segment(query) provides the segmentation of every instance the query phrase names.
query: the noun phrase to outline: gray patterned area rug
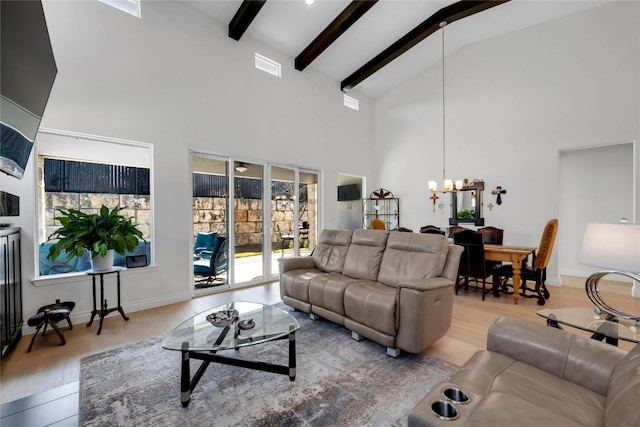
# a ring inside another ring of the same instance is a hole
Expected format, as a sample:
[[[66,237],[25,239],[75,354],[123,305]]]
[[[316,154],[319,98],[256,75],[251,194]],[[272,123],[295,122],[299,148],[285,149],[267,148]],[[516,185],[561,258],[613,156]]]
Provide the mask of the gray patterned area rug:
[[[184,409],[180,402],[180,352],[164,350],[161,346],[162,336],[84,358],[81,362],[80,397],[80,425],[87,426],[375,426],[406,426],[407,416],[413,407],[433,386],[448,379],[456,370],[455,366],[429,355],[411,355],[404,352],[397,358],[387,357],[385,348],[368,340],[355,341],[348,330],[325,320],[311,321],[306,313],[294,312],[294,316],[302,326],[296,334],[297,376],[292,383],[288,376],[211,363],[192,393],[190,405]],[[282,340],[240,349],[235,356],[287,365],[288,341]],[[191,360],[192,376],[201,361]]]

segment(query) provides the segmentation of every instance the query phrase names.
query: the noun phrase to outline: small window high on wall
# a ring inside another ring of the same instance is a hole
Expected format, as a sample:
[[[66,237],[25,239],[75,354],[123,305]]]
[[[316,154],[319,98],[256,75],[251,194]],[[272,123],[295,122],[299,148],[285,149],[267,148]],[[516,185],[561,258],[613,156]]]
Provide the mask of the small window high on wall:
[[[257,53],[255,53],[255,66],[256,68],[275,76],[281,78],[281,64],[271,59]]]
[[[141,18],[141,0],[98,0],[115,8],[138,18]]]

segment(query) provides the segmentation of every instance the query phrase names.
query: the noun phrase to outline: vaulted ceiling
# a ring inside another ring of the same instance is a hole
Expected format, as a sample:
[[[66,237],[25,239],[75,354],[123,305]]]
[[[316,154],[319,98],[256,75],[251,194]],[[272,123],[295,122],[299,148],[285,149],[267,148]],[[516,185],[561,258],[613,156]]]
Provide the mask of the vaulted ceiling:
[[[503,1],[387,0],[354,1],[346,0],[317,0],[309,6],[303,0],[230,0],[220,1],[182,0],[188,5],[229,27],[229,36],[240,43],[248,36],[258,40],[292,57],[297,72],[314,69],[336,80],[337,88],[347,91],[353,88],[374,98],[384,94],[399,84],[440,61],[442,53],[439,23],[445,19],[448,23],[445,30],[445,50],[448,55],[468,45],[603,4],[612,0],[576,0],[560,1],[519,0]]]

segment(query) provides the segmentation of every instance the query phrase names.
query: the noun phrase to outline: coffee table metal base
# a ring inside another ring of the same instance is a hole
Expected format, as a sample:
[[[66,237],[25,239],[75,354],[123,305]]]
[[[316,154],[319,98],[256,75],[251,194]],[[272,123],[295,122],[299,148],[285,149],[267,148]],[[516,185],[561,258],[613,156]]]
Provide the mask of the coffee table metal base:
[[[618,338],[611,335],[615,332],[612,328],[613,325],[607,322],[611,322],[614,324],[618,324],[618,319],[614,316],[607,314],[606,318],[606,322],[602,321],[602,323],[595,331],[590,338],[595,340],[602,341],[604,340],[607,344],[618,346]],[[559,322],[550,316],[546,322],[548,326],[558,329],[564,329],[560,326]],[[609,332],[606,334],[601,332]]]
[[[291,331],[289,335],[278,339],[289,339],[289,355],[288,366],[256,361],[237,359],[230,357],[218,355],[215,350],[209,351],[192,351],[188,350],[188,343],[184,343],[182,352],[181,383],[181,390],[180,399],[183,407],[187,407],[190,402],[191,394],[211,362],[252,369],[284,375],[288,375],[290,380],[294,382],[296,375],[296,361],[295,338],[295,331]],[[202,360],[202,363],[191,379],[190,371],[190,359]],[[238,347],[235,351],[239,351]]]

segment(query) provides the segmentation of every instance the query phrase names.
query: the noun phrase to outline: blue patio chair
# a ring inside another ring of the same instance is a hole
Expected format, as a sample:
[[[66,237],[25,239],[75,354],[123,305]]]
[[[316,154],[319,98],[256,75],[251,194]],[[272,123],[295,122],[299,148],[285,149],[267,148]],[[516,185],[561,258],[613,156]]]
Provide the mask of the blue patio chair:
[[[49,249],[54,243],[52,242],[46,242],[39,245],[39,271],[41,276],[53,274],[57,274],[86,271],[91,268],[90,257],[87,253],[83,254],[82,257],[75,256],[68,260],[66,259],[67,253],[63,250],[55,260],[48,259]]]
[[[226,283],[226,279],[217,276],[227,271],[228,265],[227,247],[228,241],[224,236],[220,236],[215,233],[199,233],[198,237],[202,234],[204,235],[200,241],[196,237],[196,243],[194,246],[194,274],[196,277],[196,287],[202,288],[220,285]],[[208,243],[207,239],[211,238],[211,234],[215,236],[210,246],[199,246],[197,245]]]
[[[216,242],[218,234],[214,232],[207,233],[199,232],[196,237],[194,244],[194,260],[197,259],[202,251],[211,251]]]

